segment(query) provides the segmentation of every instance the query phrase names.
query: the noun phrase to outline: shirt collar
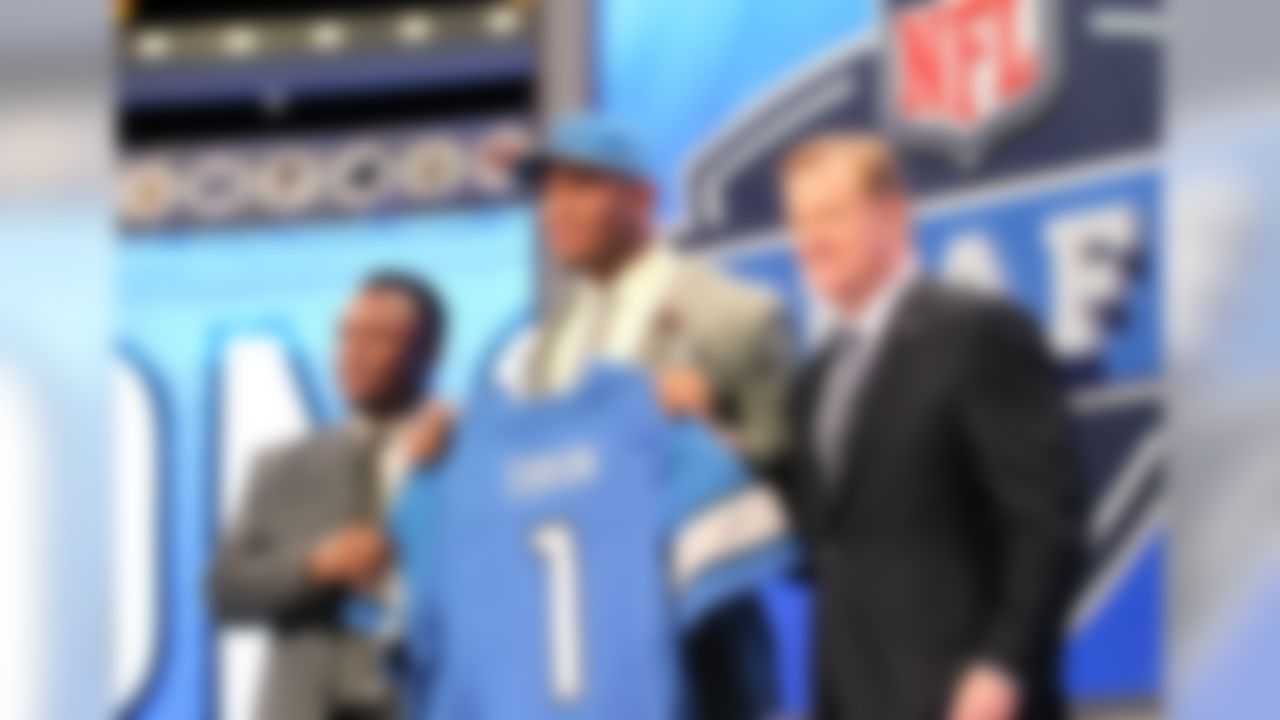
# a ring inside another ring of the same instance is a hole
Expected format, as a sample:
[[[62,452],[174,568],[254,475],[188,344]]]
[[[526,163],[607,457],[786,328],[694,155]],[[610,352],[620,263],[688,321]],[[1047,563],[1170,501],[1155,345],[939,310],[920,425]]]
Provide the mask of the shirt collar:
[[[843,315],[840,321],[840,326],[862,337],[874,338],[879,336],[891,320],[907,292],[919,275],[918,263],[912,258],[900,265],[883,285],[877,289],[870,299],[858,312]]]
[[[395,436],[402,432],[410,423],[412,412],[408,412],[389,418],[379,419],[361,414],[354,415],[347,424],[348,431],[355,440],[365,441],[378,437],[387,438]]]
[[[637,256],[631,259],[618,271],[617,275],[606,282],[602,283],[583,278],[580,283],[586,293],[594,296],[606,294],[612,297],[625,296],[644,293],[663,284],[674,264],[672,253],[662,242],[654,240],[641,250]]]

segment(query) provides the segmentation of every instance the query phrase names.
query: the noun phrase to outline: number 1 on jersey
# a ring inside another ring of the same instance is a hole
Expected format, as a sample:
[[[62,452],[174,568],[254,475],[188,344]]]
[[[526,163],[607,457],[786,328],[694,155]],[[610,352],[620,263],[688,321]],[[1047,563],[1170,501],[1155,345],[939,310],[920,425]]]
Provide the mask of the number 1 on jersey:
[[[562,523],[541,525],[533,531],[532,544],[546,571],[546,597],[550,679],[552,694],[557,701],[569,703],[581,698],[584,687],[584,672],[580,570],[576,538],[570,527]]]

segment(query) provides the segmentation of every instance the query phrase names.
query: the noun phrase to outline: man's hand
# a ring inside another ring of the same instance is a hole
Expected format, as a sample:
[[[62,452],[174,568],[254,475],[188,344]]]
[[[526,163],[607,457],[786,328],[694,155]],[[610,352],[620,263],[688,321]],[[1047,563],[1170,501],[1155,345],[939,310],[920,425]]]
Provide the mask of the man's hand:
[[[410,465],[415,467],[431,464],[442,456],[448,447],[455,422],[455,414],[452,408],[441,403],[432,403],[416,415],[405,432],[403,450]]]
[[[307,565],[307,573],[317,583],[347,587],[354,589],[370,589],[378,584],[389,567],[391,555],[389,544],[379,528],[366,524],[352,526],[337,532],[320,542],[310,555]]]
[[[953,696],[948,720],[1015,720],[1020,706],[1019,692],[1015,681],[1006,673],[990,665],[978,664],[973,666],[962,676]]]
[[[713,408],[712,392],[709,384],[701,372],[689,366],[673,366],[660,372],[657,385],[661,406],[670,414],[678,417],[707,418],[711,415]]]

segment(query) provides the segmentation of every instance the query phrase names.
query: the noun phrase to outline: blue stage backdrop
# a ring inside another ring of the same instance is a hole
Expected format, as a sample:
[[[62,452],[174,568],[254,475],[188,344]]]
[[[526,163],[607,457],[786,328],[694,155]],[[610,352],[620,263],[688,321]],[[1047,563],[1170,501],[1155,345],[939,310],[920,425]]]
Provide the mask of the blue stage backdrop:
[[[598,0],[598,103],[642,133],[657,161],[670,240],[775,288],[789,303],[798,331],[811,338],[816,318],[784,243],[769,187],[776,155],[799,136],[823,129],[881,128],[900,137],[920,200],[920,250],[929,269],[1011,294],[1035,312],[1073,385],[1082,459],[1092,503],[1090,573],[1073,612],[1067,680],[1075,696],[1086,701],[1153,697],[1158,693],[1162,575],[1161,476],[1165,448],[1156,391],[1162,366],[1162,252],[1158,50],[1140,19],[1159,8],[1155,0],[805,0],[803,4],[756,0]],[[531,301],[534,264],[528,217],[516,208],[463,214],[157,235],[121,248],[119,274],[120,341],[116,377],[121,479],[115,510],[120,562],[115,695],[122,717],[245,719],[261,638],[218,636],[205,607],[202,578],[217,534],[241,493],[247,459],[265,444],[339,417],[327,367],[335,314],[360,276],[378,266],[395,265],[422,272],[443,288],[453,319],[449,354],[438,387],[456,396],[492,330]],[[783,652],[787,704],[797,712],[807,706],[805,595],[781,585],[769,592]],[[974,21],[1017,30],[1019,43],[954,52]],[[939,74],[939,62],[963,71]]]
[[[1080,455],[1091,502],[1089,575],[1071,617],[1072,647],[1065,677],[1074,696],[1084,702],[1154,699],[1159,693],[1163,560],[1161,484],[1166,449],[1157,392],[1162,364],[1162,257],[1160,137],[1160,49],[1154,32],[1158,0],[807,0],[803,5],[749,0],[719,0],[682,4],[677,13],[668,3],[618,0],[602,3],[600,103],[645,136],[663,180],[665,215],[673,240],[773,287],[787,299],[799,331],[811,339],[816,319],[780,230],[772,174],[781,151],[803,136],[829,130],[868,130],[892,134],[899,141],[918,200],[920,252],[928,269],[1009,294],[1038,316],[1072,386],[1078,418]],[[777,588],[771,595],[790,662],[785,669],[788,704],[796,711],[807,706],[805,599],[795,588]]]

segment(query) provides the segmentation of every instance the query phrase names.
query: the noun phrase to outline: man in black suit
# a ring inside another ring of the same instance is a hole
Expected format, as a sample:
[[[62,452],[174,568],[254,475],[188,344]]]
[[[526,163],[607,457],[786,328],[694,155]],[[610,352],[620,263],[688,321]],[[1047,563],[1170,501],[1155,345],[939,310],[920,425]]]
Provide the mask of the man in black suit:
[[[920,278],[912,250],[910,202],[892,147],[872,137],[836,135],[808,141],[790,153],[780,166],[780,183],[791,236],[810,286],[833,317],[832,333],[799,380],[793,410],[798,436],[786,488],[810,547],[817,594],[817,717],[826,720],[1055,720],[1064,714],[1057,680],[1060,638],[1076,562],[1080,526],[1071,467],[1066,411],[1055,369],[1031,321],[1002,300],[949,288]]]

